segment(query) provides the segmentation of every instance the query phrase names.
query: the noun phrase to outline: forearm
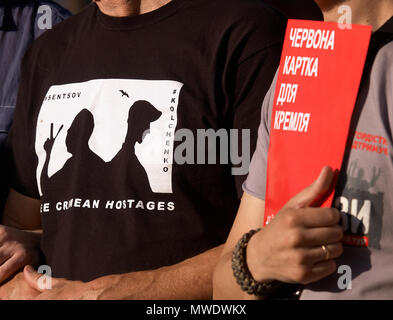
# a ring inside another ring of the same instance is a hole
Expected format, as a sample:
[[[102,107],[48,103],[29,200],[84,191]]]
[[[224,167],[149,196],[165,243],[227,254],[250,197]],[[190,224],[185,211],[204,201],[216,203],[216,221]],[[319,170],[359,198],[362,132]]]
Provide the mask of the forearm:
[[[136,272],[119,275],[106,276],[87,283],[91,291],[96,293],[99,299],[144,299],[149,300],[158,299],[179,300],[198,299],[212,299],[212,283],[213,271],[219,259],[223,246],[219,246],[194,257],[172,266],[164,267],[155,270]]]
[[[213,284],[214,287],[213,298],[217,300],[237,300],[241,299],[248,300],[257,300],[257,297],[253,295],[250,295],[244,291],[242,291],[233,274],[232,267],[232,252],[229,252],[223,255],[217,265],[216,269],[214,273]]]
[[[41,203],[39,199],[30,198],[19,193],[11,188],[9,192],[8,196],[2,216],[1,223],[6,226],[21,230],[39,230],[42,228],[41,223],[40,207]]]
[[[41,229],[37,230],[20,230],[25,233],[25,237],[21,237],[24,238],[26,241],[26,247],[30,247],[33,250],[40,250],[40,246],[42,235],[43,230]],[[29,244],[30,242],[30,246]]]
[[[14,239],[21,244],[23,244],[26,248],[34,250],[38,250],[40,247],[40,243],[42,235],[42,229],[36,230],[26,230],[18,228],[5,223],[1,225],[0,234],[6,235],[7,239]]]
[[[235,247],[241,237],[247,232],[253,229],[256,229],[263,225],[263,221],[265,202],[246,193],[244,193],[240,204],[239,210],[226,243],[224,250],[215,270],[213,282],[214,291],[213,295],[214,299],[256,299],[256,297],[248,294],[241,290],[240,286],[237,283],[232,270],[232,254]],[[248,250],[252,248],[255,236],[254,235],[248,243],[246,256],[248,268],[254,260],[258,260],[259,256],[255,254],[255,250]]]

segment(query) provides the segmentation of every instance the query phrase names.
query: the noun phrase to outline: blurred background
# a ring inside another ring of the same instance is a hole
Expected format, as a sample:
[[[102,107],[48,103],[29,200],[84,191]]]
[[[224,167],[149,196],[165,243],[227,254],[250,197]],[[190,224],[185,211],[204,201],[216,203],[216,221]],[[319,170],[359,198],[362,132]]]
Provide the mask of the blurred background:
[[[77,13],[82,10],[85,6],[91,2],[91,0],[56,0],[54,1],[58,3],[62,6],[66,8],[72,12],[73,14]]]

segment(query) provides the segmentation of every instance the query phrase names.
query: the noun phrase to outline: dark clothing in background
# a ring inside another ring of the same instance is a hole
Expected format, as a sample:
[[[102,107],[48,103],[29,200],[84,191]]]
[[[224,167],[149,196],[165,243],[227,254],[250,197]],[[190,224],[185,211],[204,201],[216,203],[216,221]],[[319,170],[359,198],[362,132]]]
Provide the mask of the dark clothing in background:
[[[323,15],[320,9],[314,0],[261,0],[278,9],[289,19],[314,20],[323,21]]]
[[[3,148],[13,117],[19,83],[20,65],[25,52],[32,42],[36,38],[46,31],[45,29],[40,29],[37,22],[41,15],[36,12],[41,5],[46,5],[50,7],[52,12],[52,26],[62,21],[71,15],[68,11],[51,1],[34,1],[30,0],[22,1],[18,0],[6,1],[0,0],[0,164],[2,161],[3,153],[2,155]],[[4,172],[0,172],[0,211],[3,206],[8,190],[8,186],[5,182]]]

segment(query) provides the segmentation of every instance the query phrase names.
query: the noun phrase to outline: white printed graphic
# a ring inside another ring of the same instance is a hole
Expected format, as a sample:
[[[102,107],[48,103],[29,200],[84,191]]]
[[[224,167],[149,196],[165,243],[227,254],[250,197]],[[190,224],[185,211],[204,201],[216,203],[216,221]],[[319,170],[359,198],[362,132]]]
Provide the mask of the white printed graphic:
[[[183,84],[175,81],[157,80],[99,79],[86,82],[54,86],[49,89],[41,108],[37,124],[35,148],[38,159],[36,175],[39,191],[42,196],[41,176],[47,157],[46,149],[50,148],[50,159],[46,170],[49,178],[62,169],[66,163],[73,155],[67,147],[67,136],[73,124],[83,112],[91,116],[94,121],[94,128],[88,141],[88,148],[106,163],[114,159],[122,148],[128,133],[136,122],[139,126],[139,121],[144,121],[147,125],[147,133],[136,142],[129,152],[134,152],[141,166],[146,172],[151,190],[156,193],[172,193],[172,172],[174,135],[177,123],[177,110],[180,91]],[[157,115],[150,123],[143,119],[144,115],[136,112],[130,121],[132,108],[149,109],[150,114]],[[52,143],[48,148],[48,138],[52,138]]]

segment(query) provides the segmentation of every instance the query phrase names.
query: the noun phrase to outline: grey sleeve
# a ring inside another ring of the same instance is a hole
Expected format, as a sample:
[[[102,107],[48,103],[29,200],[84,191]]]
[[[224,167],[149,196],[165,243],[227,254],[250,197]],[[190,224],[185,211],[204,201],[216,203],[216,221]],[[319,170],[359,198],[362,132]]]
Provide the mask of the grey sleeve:
[[[256,149],[253,155],[249,170],[249,173],[247,178],[243,185],[243,191],[262,200],[265,200],[266,186],[267,164],[269,144],[270,122],[274,98],[278,72],[277,72],[269,90],[265,97],[261,111],[261,120],[258,131],[258,137]]]

